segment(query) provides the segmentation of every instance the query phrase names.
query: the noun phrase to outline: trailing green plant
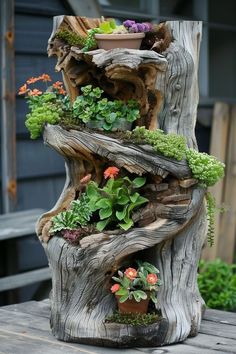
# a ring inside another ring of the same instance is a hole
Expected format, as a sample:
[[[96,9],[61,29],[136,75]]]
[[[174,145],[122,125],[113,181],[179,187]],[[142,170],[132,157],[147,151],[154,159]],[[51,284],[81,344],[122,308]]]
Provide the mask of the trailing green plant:
[[[138,103],[133,100],[128,100],[126,104],[119,100],[115,100],[111,101],[106,98],[102,98],[103,90],[98,87],[93,88],[92,85],[88,85],[81,88],[82,95],[77,96],[76,100],[74,101],[72,109],[73,111],[72,115],[75,121],[81,120],[83,123],[87,123],[91,121],[97,121],[101,122],[101,125],[104,130],[108,131],[112,130],[117,123],[122,119],[124,119],[129,122],[132,122],[139,118],[140,116]]]
[[[150,131],[144,127],[136,127],[131,133],[127,132],[127,137],[132,140],[138,144],[148,144],[152,146],[155,151],[167,157],[174,158],[177,160],[181,160],[185,157],[186,145],[186,141],[185,137],[175,134],[165,134],[162,130],[158,129],[154,131]]]
[[[215,229],[214,224],[215,213],[217,209],[215,199],[210,192],[207,192],[206,194],[207,208],[208,230],[207,233],[207,239],[210,246],[213,246],[214,242],[214,233]]]
[[[204,187],[212,186],[219,180],[224,177],[224,169],[225,165],[216,158],[206,153],[201,153],[193,149],[189,149],[186,144],[186,140],[185,137],[175,134],[166,134],[161,130],[150,131],[144,127],[136,127],[132,132],[126,132],[125,138],[129,140],[133,141],[138,144],[148,144],[152,146],[154,150],[163,155],[178,160],[186,159],[191,170],[194,178],[198,179],[199,183]]]
[[[229,311],[236,311],[236,275],[235,271],[236,269],[236,265],[231,265],[226,263],[219,259],[215,259],[217,260],[207,262],[203,260],[200,261],[199,266],[198,284],[200,292],[208,307],[216,309],[224,310]]]
[[[89,205],[89,199],[85,193],[83,193],[80,198],[79,200],[74,200],[71,204],[70,209],[59,213],[51,219],[52,223],[52,226],[50,232],[53,233],[58,232],[64,230],[74,230],[87,225],[92,215],[92,212]]]
[[[147,262],[137,261],[136,262],[138,266],[137,270],[134,268],[127,268],[123,273],[120,269],[118,272],[118,276],[113,276],[112,279],[116,282],[111,288],[111,292],[118,296],[119,296],[119,302],[122,303],[128,300],[133,298],[137,302],[147,299],[149,294],[151,300],[155,303],[157,303],[157,293],[161,282],[157,275],[159,271],[155,266]]]
[[[139,326],[146,325],[157,322],[161,319],[159,315],[155,313],[149,313],[145,314],[139,313],[125,313],[115,312],[114,314],[106,318],[105,322],[110,323],[114,323],[125,324],[133,326]]]
[[[72,46],[78,46],[79,48],[83,48],[86,44],[86,38],[66,29],[61,29],[56,33],[55,37],[63,40],[68,44]]]
[[[96,225],[97,229],[101,231],[105,228],[115,224],[124,230],[127,230],[133,226],[133,221],[131,217],[131,214],[134,209],[149,201],[136,191],[145,184],[147,178],[137,177],[132,181],[127,177],[115,179],[114,177],[119,173],[119,169],[115,167],[109,167],[104,173],[105,178],[109,178],[104,187],[100,188],[96,182],[92,181],[88,183],[86,191],[88,197],[90,201],[90,207],[93,212],[98,212],[100,220]]]
[[[31,89],[29,85],[36,83],[34,82],[42,81],[46,83],[52,80],[48,74],[44,74],[38,77],[33,77],[27,80],[27,81],[19,90],[19,95],[25,95],[30,111],[26,116],[25,124],[31,135],[32,140],[39,137],[44,127],[45,123],[55,124],[59,123],[60,119],[64,114],[63,107],[63,103],[65,92],[63,88],[62,83],[58,81],[49,86],[45,92],[43,92],[37,89]]]
[[[224,174],[224,169],[225,165],[216,158],[206,153],[200,153],[193,149],[186,149],[186,155],[187,161],[192,172],[194,178],[198,179],[199,183],[204,187],[213,186],[219,179],[223,178]]]

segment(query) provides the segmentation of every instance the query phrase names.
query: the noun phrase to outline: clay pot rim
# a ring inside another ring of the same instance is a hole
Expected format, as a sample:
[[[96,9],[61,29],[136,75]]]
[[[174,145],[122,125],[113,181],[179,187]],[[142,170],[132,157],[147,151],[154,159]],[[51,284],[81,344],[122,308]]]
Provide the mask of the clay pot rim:
[[[143,32],[139,33],[132,33],[114,34],[95,34],[95,39],[109,40],[113,40],[113,39],[117,40],[132,39],[138,39],[143,38],[145,37],[145,33]]]

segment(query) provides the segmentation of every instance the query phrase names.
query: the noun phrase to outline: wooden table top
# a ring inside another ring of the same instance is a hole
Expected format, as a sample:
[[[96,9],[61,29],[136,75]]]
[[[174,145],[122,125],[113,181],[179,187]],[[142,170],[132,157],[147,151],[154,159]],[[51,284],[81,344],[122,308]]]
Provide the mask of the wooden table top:
[[[0,307],[0,354],[102,354],[120,354],[140,354],[144,353],[151,354],[168,353],[191,354],[203,354],[236,353],[236,313],[227,312],[215,310],[207,310],[203,319],[200,332],[197,337],[187,339],[185,342],[173,345],[155,348],[116,349],[90,346],[79,344],[61,342],[55,339],[51,333],[49,322],[50,311],[48,299],[40,302],[34,301],[13,305]]]

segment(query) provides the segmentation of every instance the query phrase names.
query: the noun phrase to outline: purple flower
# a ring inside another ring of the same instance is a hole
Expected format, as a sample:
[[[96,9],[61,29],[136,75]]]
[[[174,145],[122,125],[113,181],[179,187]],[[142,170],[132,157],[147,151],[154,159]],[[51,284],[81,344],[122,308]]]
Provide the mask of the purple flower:
[[[137,23],[136,26],[137,24],[138,32],[145,32],[146,27],[145,24],[141,23]]]
[[[130,27],[134,24],[135,24],[135,21],[133,20],[127,20],[123,22],[123,24],[124,26],[129,28]]]
[[[134,24],[130,27],[129,28],[129,32],[131,33],[135,33],[139,32],[137,25],[138,24]]]
[[[153,27],[151,23],[143,23],[144,28],[145,26],[144,32],[146,32],[151,31]]]

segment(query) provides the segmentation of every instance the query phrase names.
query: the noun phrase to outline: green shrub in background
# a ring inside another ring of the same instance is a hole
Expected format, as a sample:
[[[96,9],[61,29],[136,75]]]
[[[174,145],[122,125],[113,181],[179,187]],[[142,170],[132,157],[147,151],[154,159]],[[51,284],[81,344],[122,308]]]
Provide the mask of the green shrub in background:
[[[231,265],[226,263],[219,259],[215,259],[217,260],[207,262],[202,260],[200,261],[199,266],[198,284],[200,292],[208,307],[210,308],[223,310],[230,311],[236,311],[236,275],[235,268],[236,270],[236,265]]]

